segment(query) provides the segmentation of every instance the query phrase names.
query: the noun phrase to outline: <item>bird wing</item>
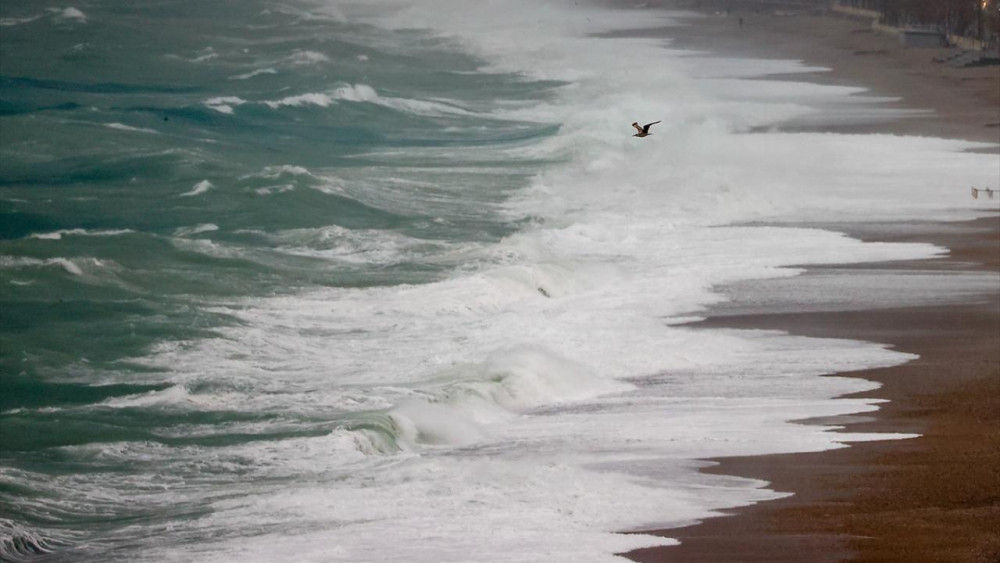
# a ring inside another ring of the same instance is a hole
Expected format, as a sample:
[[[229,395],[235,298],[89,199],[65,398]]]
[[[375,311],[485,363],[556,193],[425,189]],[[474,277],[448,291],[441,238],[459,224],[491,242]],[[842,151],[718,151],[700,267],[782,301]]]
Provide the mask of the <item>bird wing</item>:
[[[642,128],[642,132],[647,133],[651,125],[655,124],[660,123],[660,121],[656,121],[656,122],[649,123],[643,126]]]
[[[637,122],[633,122],[632,125],[639,133],[641,133],[645,132],[643,127],[640,127]]]

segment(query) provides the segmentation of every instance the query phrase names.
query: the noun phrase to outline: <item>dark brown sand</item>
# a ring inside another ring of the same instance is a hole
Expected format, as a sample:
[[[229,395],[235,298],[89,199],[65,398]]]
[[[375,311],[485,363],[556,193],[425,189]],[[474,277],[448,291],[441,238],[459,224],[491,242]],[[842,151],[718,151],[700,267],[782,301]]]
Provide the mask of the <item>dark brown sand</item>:
[[[820,562],[826,561],[941,562],[1000,562],[1000,281],[996,289],[952,305],[920,305],[870,311],[767,313],[712,317],[696,326],[776,329],[809,336],[847,338],[892,344],[897,350],[919,354],[919,359],[898,367],[857,372],[853,375],[882,383],[882,388],[858,396],[890,399],[875,416],[842,421],[850,432],[886,431],[922,434],[916,439],[857,443],[848,448],[816,453],[728,458],[706,471],[764,479],[776,490],[794,492],[793,496],[732,511],[732,516],[711,519],[695,526],[658,532],[682,540],[681,546],[638,550],[626,555],[639,562]],[[1000,142],[1000,67],[958,70],[931,61],[939,50],[901,49],[894,39],[872,33],[866,22],[809,14],[775,16],[753,8],[755,4],[733,0],[731,17],[708,18],[680,35],[679,45],[796,59],[834,69],[815,81],[867,86],[880,95],[901,96],[909,107],[933,109],[933,116],[878,125],[870,131]],[[951,249],[950,258],[919,262],[919,268],[956,272],[967,270],[1000,271],[1000,218],[996,214],[972,223],[970,230],[926,223],[902,236],[870,225],[856,233],[861,239],[933,242]],[[870,266],[913,269],[914,263]],[[735,19],[742,15],[745,25],[739,30]]]
[[[760,314],[711,318],[699,326],[776,329],[809,336],[850,338],[894,344],[897,350],[920,354],[920,359],[901,366],[851,374],[884,384],[882,388],[859,396],[889,399],[873,420],[848,424],[849,431],[915,432],[923,435],[918,439],[853,444],[850,448],[817,453],[729,458],[707,471],[764,479],[777,491],[795,492],[794,496],[733,511],[735,516],[713,519],[693,527],[663,531],[664,535],[682,540],[681,546],[632,552],[628,557],[640,562],[691,562],[950,561],[1000,561],[1000,286],[995,294],[983,297],[981,302],[943,306],[917,306],[884,310],[823,313]],[[969,244],[928,233],[923,240],[954,245],[965,260],[980,260],[994,271],[1000,261],[1000,219],[990,217],[988,234],[969,235]]]

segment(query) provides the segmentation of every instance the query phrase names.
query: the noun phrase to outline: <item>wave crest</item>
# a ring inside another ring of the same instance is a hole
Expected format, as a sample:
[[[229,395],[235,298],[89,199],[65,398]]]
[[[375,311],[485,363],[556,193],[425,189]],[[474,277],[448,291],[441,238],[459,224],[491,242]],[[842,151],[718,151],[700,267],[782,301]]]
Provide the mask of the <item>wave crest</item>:
[[[37,532],[32,531],[7,519],[0,519],[0,560],[15,562],[32,560],[37,557],[52,553],[55,549],[52,540]]]

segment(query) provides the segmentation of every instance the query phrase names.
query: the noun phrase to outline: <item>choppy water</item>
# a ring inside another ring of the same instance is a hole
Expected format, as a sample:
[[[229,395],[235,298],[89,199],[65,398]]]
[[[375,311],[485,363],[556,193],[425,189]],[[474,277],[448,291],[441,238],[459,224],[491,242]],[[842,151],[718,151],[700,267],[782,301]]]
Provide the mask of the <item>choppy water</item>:
[[[814,71],[794,61],[735,60],[669,50],[668,39],[601,37],[604,31],[677,24],[684,14],[550,2],[366,1],[214,2],[89,0],[67,4],[15,1],[0,5],[0,558],[16,561],[466,561],[609,560],[618,551],[671,541],[615,531],[684,524],[723,508],[777,496],[757,481],[697,474],[700,457],[828,448],[854,437],[786,423],[793,418],[874,410],[874,402],[831,398],[871,387],[867,382],[819,375],[905,361],[911,357],[868,343],[797,338],[771,332],[693,331],[676,326],[721,298],[712,287],[741,280],[795,275],[788,265],[929,257],[943,250],[926,245],[866,244],[819,229],[729,226],[749,221],[968,216],[967,185],[986,184],[995,173],[995,156],[963,153],[970,143],[934,139],[779,132],[781,122],[866,119],[884,110],[857,89],[761,79],[769,74]],[[652,137],[634,140],[629,122],[658,120]]]

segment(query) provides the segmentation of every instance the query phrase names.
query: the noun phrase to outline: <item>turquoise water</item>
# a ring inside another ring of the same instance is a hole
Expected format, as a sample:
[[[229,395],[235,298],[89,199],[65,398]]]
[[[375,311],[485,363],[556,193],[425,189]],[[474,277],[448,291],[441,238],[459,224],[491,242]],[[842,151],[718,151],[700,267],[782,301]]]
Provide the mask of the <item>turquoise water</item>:
[[[538,168],[539,162],[494,162],[490,150],[552,133],[552,127],[490,119],[481,113],[499,102],[541,99],[552,85],[511,76],[462,74],[481,64],[443,41],[412,33],[399,37],[368,27],[326,21],[304,22],[290,13],[261,14],[270,4],[249,2],[212,8],[199,2],[171,2],[137,6],[101,3],[80,28],[41,19],[3,29],[2,225],[3,231],[4,372],[30,380],[77,370],[120,369],[114,364],[165,338],[191,338],[228,320],[199,310],[202,300],[216,297],[289,292],[311,285],[344,286],[385,285],[434,279],[453,265],[427,259],[453,242],[496,240],[516,228],[491,210]],[[364,82],[380,84],[379,96],[422,99],[447,98],[442,111],[410,112],[374,103],[342,101],[333,108],[310,105],[272,109],[259,102],[343,88]],[[394,233],[408,239],[407,251],[377,264],[309,255],[338,248],[350,232]],[[231,115],[209,108],[205,99],[236,96],[247,102]],[[41,11],[36,4],[5,6],[5,19]],[[212,185],[205,193],[183,197],[202,181]],[[20,398],[4,393],[9,407],[21,405]],[[232,78],[263,69],[270,72],[244,79]],[[318,62],[299,62],[302,53],[318,58]]]
[[[495,241],[519,228],[495,209],[544,163],[497,153],[553,134],[555,126],[489,117],[498,105],[530,104],[547,98],[556,84],[508,74],[476,74],[483,62],[461,52],[452,42],[418,31],[396,32],[307,15],[305,10],[263,2],[218,3],[182,0],[161,2],[90,2],[76,16],[59,3],[7,2],[0,9],[4,24],[0,38],[0,265],[1,269],[0,438],[4,471],[0,492],[0,517],[25,530],[50,529],[48,545],[4,546],[7,555],[28,557],[66,541],[119,528],[139,518],[171,518],[167,514],[115,504],[95,513],[78,505],[53,512],[50,496],[35,484],[54,475],[144,471],[82,458],[59,448],[136,441],[175,447],[196,444],[204,447],[329,432],[312,424],[263,434],[227,432],[204,439],[183,437],[182,427],[273,419],[275,413],[159,412],[141,407],[109,410],[93,407],[111,399],[167,389],[156,374],[166,369],[133,363],[159,345],[211,336],[220,327],[241,322],[209,306],[227,299],[295,293],[317,286],[350,288],[420,283],[441,278],[460,264],[440,254],[457,245]],[[116,542],[72,555],[103,561]],[[279,102],[302,95],[317,97],[318,103]],[[240,99],[224,108],[218,98]]]

